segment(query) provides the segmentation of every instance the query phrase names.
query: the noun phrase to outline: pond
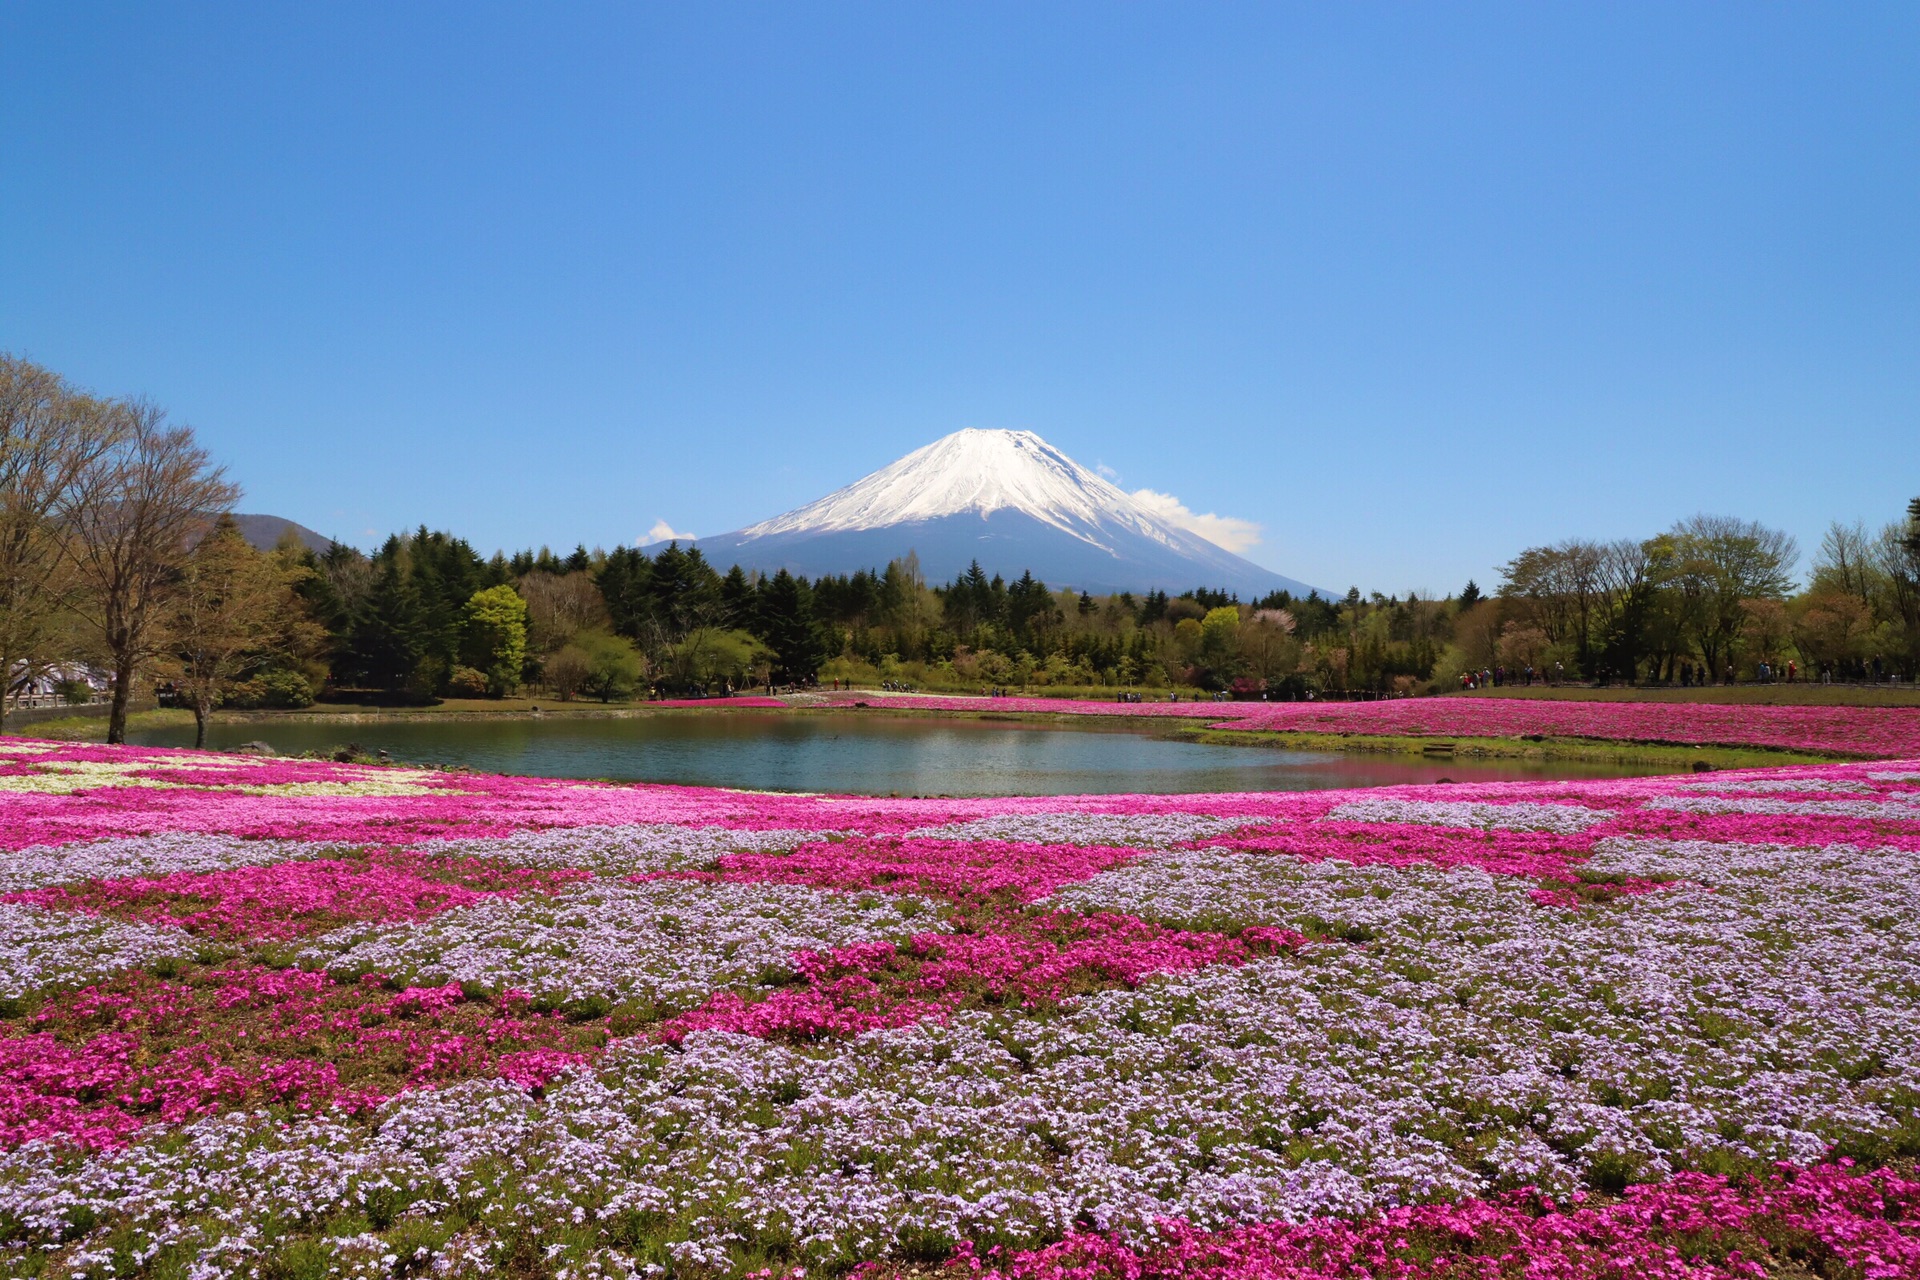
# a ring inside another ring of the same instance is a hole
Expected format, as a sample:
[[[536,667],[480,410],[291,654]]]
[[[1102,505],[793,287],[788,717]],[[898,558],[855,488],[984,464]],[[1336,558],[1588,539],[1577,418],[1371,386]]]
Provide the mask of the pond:
[[[425,719],[343,723],[320,719],[213,725],[208,745],[219,750],[257,739],[288,755],[355,743],[370,752],[385,749],[397,760],[533,776],[661,782],[771,790],[914,795],[1030,795],[1086,793],[1305,790],[1428,782],[1626,776],[1654,771],[1627,766],[1350,755],[1203,744],[1166,738],[1134,721],[1129,727],[923,717],[880,713],[789,713],[743,711],[666,713],[630,718]],[[190,727],[131,734],[142,745],[191,746]]]

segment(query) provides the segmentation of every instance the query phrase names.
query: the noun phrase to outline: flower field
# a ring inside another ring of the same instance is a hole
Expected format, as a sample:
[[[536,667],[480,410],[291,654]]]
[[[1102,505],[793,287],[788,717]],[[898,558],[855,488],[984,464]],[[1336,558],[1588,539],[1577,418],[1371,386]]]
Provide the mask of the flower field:
[[[887,708],[1200,719],[1217,728],[1273,732],[1430,737],[1555,737],[1676,744],[1766,748],[1867,758],[1920,757],[1920,707],[1781,706],[1459,697],[1413,698],[1366,702],[1123,703],[1046,698],[984,698],[913,695],[834,694],[827,698],[841,706],[864,700]]]
[[[1861,709],[1693,709],[1815,713],[1752,730],[1895,759],[1648,779],[1446,785],[1343,792],[903,800],[607,785],[0,739],[0,1273],[30,1276],[735,1276],[940,1269],[1032,1279],[1920,1276],[1920,745],[1911,728]]]

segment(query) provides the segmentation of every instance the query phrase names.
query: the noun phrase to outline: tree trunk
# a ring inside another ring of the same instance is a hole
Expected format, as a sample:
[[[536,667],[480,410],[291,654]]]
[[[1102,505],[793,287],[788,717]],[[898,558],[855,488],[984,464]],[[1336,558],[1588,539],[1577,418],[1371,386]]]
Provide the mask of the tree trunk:
[[[134,664],[130,657],[116,660],[114,686],[111,703],[107,742],[111,744],[125,744],[128,708],[134,672]]]
[[[209,709],[201,699],[195,699],[193,708],[195,719],[195,741],[194,745],[196,749],[204,749],[206,742],[208,715]]]

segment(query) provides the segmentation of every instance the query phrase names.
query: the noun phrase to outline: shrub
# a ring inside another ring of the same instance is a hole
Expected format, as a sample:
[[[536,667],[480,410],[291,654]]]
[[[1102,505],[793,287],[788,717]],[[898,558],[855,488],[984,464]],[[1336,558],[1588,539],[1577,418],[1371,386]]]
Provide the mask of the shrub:
[[[489,680],[486,673],[475,668],[466,666],[455,666],[447,682],[447,691],[450,696],[458,697],[477,698],[488,696],[489,691]]]
[[[90,701],[93,695],[93,689],[86,681],[75,679],[60,680],[55,687],[55,693],[68,705],[73,706],[84,705]]]
[[[543,679],[548,689],[562,701],[569,701],[587,684],[592,672],[592,656],[577,644],[570,643],[548,657],[543,664]]]
[[[269,708],[278,709],[296,709],[311,706],[316,699],[312,687],[305,675],[289,670],[269,670],[236,684],[223,700],[225,706],[243,709]]]

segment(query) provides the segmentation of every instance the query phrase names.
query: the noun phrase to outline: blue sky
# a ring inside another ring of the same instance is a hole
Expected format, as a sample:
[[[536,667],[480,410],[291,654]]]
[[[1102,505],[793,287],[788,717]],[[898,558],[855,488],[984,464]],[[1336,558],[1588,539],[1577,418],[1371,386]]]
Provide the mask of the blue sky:
[[[248,491],[245,503],[364,545],[422,521],[494,546],[633,543],[656,525],[715,534],[795,506],[960,426],[1031,428],[1084,463],[1262,530],[1250,558],[1309,582],[1450,591],[1532,542],[1649,533],[1702,509],[1760,519],[1814,543],[1830,518],[1891,520],[1920,489],[1920,7],[1909,4],[528,6],[347,4],[111,7],[61,2],[0,7],[0,345],[106,393],[147,393],[197,428]]]

